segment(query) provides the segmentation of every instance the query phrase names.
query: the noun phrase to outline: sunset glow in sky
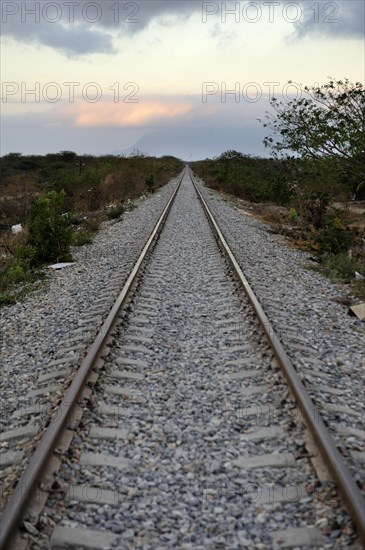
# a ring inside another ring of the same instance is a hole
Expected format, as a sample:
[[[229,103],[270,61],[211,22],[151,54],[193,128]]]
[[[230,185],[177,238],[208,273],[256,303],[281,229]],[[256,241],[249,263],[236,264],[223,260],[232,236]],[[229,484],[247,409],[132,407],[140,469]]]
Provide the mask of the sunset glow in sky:
[[[261,142],[266,132],[257,120],[269,109],[269,96],[288,98],[301,92],[301,86],[323,83],[332,77],[364,82],[365,53],[364,32],[364,4],[363,0],[303,1],[206,2],[178,0],[120,2],[115,0],[85,1],[3,1],[1,5],[2,49],[1,57],[2,99],[2,153],[17,152],[40,154],[68,149],[81,153],[100,154],[126,151],[136,148],[153,155],[173,154],[183,159],[212,157],[232,148],[249,154],[267,154]]]

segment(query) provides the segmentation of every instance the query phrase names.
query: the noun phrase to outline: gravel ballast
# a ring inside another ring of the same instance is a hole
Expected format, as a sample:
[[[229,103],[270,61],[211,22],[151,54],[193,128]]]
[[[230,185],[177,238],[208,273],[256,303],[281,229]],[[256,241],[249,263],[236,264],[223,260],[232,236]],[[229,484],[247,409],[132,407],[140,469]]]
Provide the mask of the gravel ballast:
[[[335,300],[341,298],[341,290],[323,276],[308,269],[309,254],[289,247],[282,236],[272,234],[269,227],[250,215],[246,216],[236,210],[234,202],[203,186],[199,179],[195,178],[240,266],[261,303],[316,405],[314,414],[321,413],[342,452],[356,480],[365,493],[365,472],[364,468],[365,448],[365,385],[364,354],[365,330],[364,323],[348,314],[348,309]]]
[[[176,224],[161,241],[165,256],[152,259],[157,274],[146,272],[149,277],[140,305],[136,299],[135,326],[127,327],[127,337],[111,355],[109,368],[121,367],[124,358],[135,362],[123,367],[132,378],[122,385],[129,405],[140,388],[140,380],[132,380],[134,373],[151,376],[135,406],[137,425],[127,426],[129,447],[125,449],[125,421],[114,414],[113,419],[100,413],[87,419],[96,434],[90,447],[76,436],[77,454],[95,451],[95,441],[101,438],[100,452],[110,453],[110,446],[96,429],[120,430],[111,434],[113,455],[130,461],[129,469],[116,478],[114,468],[100,472],[91,465],[80,470],[87,487],[109,480],[106,490],[132,488],[152,498],[139,500],[136,507],[125,498],[120,513],[115,514],[106,495],[103,509],[96,502],[91,514],[87,504],[74,498],[68,518],[53,517],[51,507],[44,518],[48,528],[59,520],[66,529],[77,527],[81,513],[84,525],[118,534],[115,548],[153,548],[159,543],[162,532],[164,547],[207,548],[280,548],[284,528],[314,527],[313,538],[319,530],[325,535],[324,549],[350,547],[354,539],[350,520],[341,507],[331,485],[316,488],[317,480],[306,456],[300,466],[278,475],[263,464],[265,482],[250,462],[252,454],[263,458],[270,454],[301,455],[303,448],[303,426],[290,416],[294,405],[281,383],[251,315],[234,296],[234,285],[218,262],[212,237],[203,236],[198,202],[184,182],[179,209],[173,207]],[[1,392],[4,397],[2,427],[5,432],[27,426],[30,418],[21,410],[36,402],[41,409],[57,397],[99,327],[152,228],[179,179],[175,180],[126,215],[120,223],[106,223],[92,245],[75,251],[76,266],[51,274],[47,290],[37,290],[20,303],[0,311],[3,342]],[[361,385],[363,324],[347,317],[346,309],[331,300],[339,293],[329,281],[301,267],[307,255],[288,248],[280,237],[273,236],[261,222],[243,216],[217,194],[202,189],[243,269],[317,404],[334,432],[356,478],[360,480],[361,446],[363,403]],[[315,486],[315,498],[307,497],[303,503],[257,503],[251,494],[259,486]],[[109,390],[116,383],[111,380],[104,396],[104,407],[120,407],[119,394]],[[15,453],[24,446],[20,437],[0,442],[2,453]],[[60,480],[63,489],[69,482],[77,495],[77,483],[70,463]],[[250,377],[264,356],[267,361],[265,373]],[[236,377],[242,375],[242,356],[248,380],[237,386]],[[60,379],[47,379],[50,368],[61,371]],[[260,410],[260,421],[251,422],[252,409]],[[182,489],[182,496],[176,508],[171,506]],[[37,414],[32,421],[42,425],[42,414]],[[33,548],[45,547],[35,536]],[[268,437],[265,429],[279,429]],[[140,532],[150,535],[150,543]],[[178,247],[170,244],[177,237]],[[281,423],[285,436],[276,425]],[[244,340],[251,342],[246,350]]]
[[[33,447],[54,408],[54,404],[62,397],[66,386],[118,294],[148,237],[180,179],[178,176],[153,195],[138,200],[138,207],[125,213],[121,221],[104,222],[100,231],[89,246],[72,248],[75,265],[56,271],[50,271],[43,286],[27,295],[23,300],[12,306],[0,308],[0,343],[1,347],[0,374],[0,419],[1,433],[6,434],[31,423],[37,426],[38,434],[35,439],[16,437],[0,441],[0,465],[5,465],[11,452],[24,453],[23,460],[12,466],[0,469],[2,496],[6,500],[6,485],[14,481],[26,462]],[[48,374],[55,371],[60,376],[56,379],[47,379]]]
[[[33,550],[42,547],[43,536],[52,531],[50,544],[57,548],[80,545],[84,537],[97,547],[125,549],[216,548],[275,550],[281,548],[283,540],[291,540],[290,546],[339,549],[352,547],[354,536],[350,522],[331,483],[320,483],[304,446],[304,426],[297,418],[294,404],[273,360],[273,354],[246,299],[242,297],[231,271],[223,260],[187,173],[129,310],[129,314],[118,327],[104,365],[99,368],[99,377],[78,431],[57,477],[57,489],[51,494],[39,523],[40,533],[34,537]]]

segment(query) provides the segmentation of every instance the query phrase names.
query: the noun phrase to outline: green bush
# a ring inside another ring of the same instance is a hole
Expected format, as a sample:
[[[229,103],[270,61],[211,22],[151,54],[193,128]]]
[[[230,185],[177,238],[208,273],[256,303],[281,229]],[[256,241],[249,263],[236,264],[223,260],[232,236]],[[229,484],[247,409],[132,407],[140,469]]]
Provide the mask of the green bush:
[[[25,265],[22,265],[22,263],[15,263],[15,264],[11,266],[7,272],[6,276],[10,284],[17,284],[24,281],[26,278],[27,273],[27,269]]]
[[[298,218],[298,214],[295,208],[290,208],[288,218],[289,216],[289,221],[292,223],[296,223]]]
[[[89,231],[82,229],[73,235],[73,240],[72,242],[73,246],[82,246],[90,244],[93,242],[92,235]]]
[[[327,223],[325,227],[318,231],[315,241],[319,247],[319,253],[322,254],[328,253],[335,254],[340,254],[347,251],[350,247],[352,242],[352,238],[350,232],[346,230],[340,219],[336,217],[327,221]]]
[[[26,262],[28,267],[33,263],[34,259],[36,256],[36,252],[35,248],[31,246],[29,244],[25,246],[22,245],[17,247],[15,251],[15,258],[22,261]]]
[[[12,305],[16,303],[16,298],[7,292],[3,292],[5,293],[0,293],[0,307],[8,305]]]
[[[247,177],[243,183],[243,188],[245,196],[251,201],[256,203],[260,202],[264,202],[270,199],[270,192],[269,187],[266,182],[260,180],[256,180],[251,177]]]
[[[72,197],[80,183],[80,176],[77,172],[69,170],[58,170],[50,179],[47,185],[47,189],[50,191],[55,191],[58,193],[64,191],[67,196]]]
[[[335,282],[344,283],[351,283],[355,278],[355,271],[356,271],[364,275],[364,264],[360,258],[350,258],[347,253],[338,254],[338,255],[328,254],[323,257],[323,262],[321,271]],[[362,280],[361,282],[362,286],[364,283]]]
[[[119,218],[125,211],[125,207],[122,205],[118,205],[120,206],[115,206],[109,209],[107,216],[110,220]]]
[[[303,202],[304,206],[304,216],[307,222],[313,225],[315,229],[319,230],[325,227],[327,219],[328,213],[328,209],[331,203],[331,198],[329,194],[325,191],[310,191],[308,195],[304,198]]]
[[[228,151],[214,160],[207,160],[194,163],[194,169],[205,181],[210,187],[231,193],[240,198],[256,202],[272,202],[284,205],[289,203],[293,194],[289,167],[286,163],[269,159],[262,159],[243,155],[235,151]]]
[[[278,204],[285,205],[289,204],[292,198],[293,194],[293,190],[290,185],[288,180],[288,176],[277,170],[272,172],[272,174],[268,179],[268,200]]]
[[[147,188],[149,192],[153,193],[155,190],[154,177],[152,174],[145,179],[145,183]]]
[[[72,241],[72,233],[71,218],[69,214],[63,212],[63,206],[64,192],[51,191],[39,198],[31,207],[29,218],[29,231],[27,244],[33,249],[34,253],[32,260],[32,265],[39,265],[48,262],[58,262],[71,260],[70,246]]]

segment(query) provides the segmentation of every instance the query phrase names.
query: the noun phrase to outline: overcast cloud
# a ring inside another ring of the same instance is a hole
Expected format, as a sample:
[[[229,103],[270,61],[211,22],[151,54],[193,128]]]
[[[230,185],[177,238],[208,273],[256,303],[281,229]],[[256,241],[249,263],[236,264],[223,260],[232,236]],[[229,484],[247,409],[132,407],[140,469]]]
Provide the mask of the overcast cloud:
[[[233,31],[229,29],[220,32],[217,25],[222,22],[222,3],[179,0],[170,1],[138,0],[130,2],[119,2],[108,0],[93,2],[86,0],[80,0],[71,7],[62,0],[50,2],[12,1],[2,1],[2,33],[24,43],[30,42],[53,48],[67,56],[100,53],[112,55],[116,52],[113,42],[113,36],[131,36],[146,29],[152,20],[159,20],[161,25],[170,25],[178,21],[182,22],[193,14],[206,14],[206,21],[212,21],[216,26],[212,33],[220,44],[229,40]],[[341,36],[359,38],[364,37],[364,2],[360,0],[337,0],[333,2],[322,0],[314,3],[309,1],[287,2],[282,0],[279,6],[272,6],[273,21],[283,18],[293,22],[287,30],[292,39],[298,40],[306,36]],[[249,2],[241,2],[240,23],[245,13],[248,18],[254,18],[254,7],[247,11],[243,11]],[[232,9],[237,2],[226,2],[227,9]],[[32,11],[37,3],[40,7],[35,16]],[[227,15],[227,22],[234,21],[234,15]],[[264,0],[249,3],[257,5],[264,2]],[[268,11],[267,2],[261,8]]]
[[[293,35],[293,39],[298,39],[308,36],[325,36],[330,37],[332,36],[364,39],[365,31],[365,3],[361,0],[337,0],[333,2],[323,0],[315,3],[307,2],[302,2],[303,8],[303,16],[299,22],[295,25],[295,29]]]
[[[152,20],[161,17],[161,24],[171,25],[171,15],[175,18],[188,17],[192,12],[201,11],[201,2],[187,1],[152,1],[154,0],[120,2],[112,0],[101,0],[93,3],[88,0],[79,0],[75,2],[66,2],[62,0],[58,0],[51,2],[15,1],[5,1],[1,2],[2,16],[2,35],[11,37],[20,42],[26,43],[30,42],[54,48],[68,56],[95,53],[114,54],[115,50],[113,43],[113,36],[132,35],[145,29]]]

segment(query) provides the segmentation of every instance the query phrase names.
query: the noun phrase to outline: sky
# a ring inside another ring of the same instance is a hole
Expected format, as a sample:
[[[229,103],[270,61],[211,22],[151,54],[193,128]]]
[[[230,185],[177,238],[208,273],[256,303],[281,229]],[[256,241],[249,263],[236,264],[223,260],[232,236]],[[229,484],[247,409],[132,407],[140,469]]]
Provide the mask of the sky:
[[[195,0],[129,1],[109,0],[1,1],[1,153],[43,154],[71,149],[79,154],[128,154],[135,150],[151,155],[173,155],[188,161],[217,156],[230,148],[246,154],[268,156],[262,141],[267,131],[257,119],[264,117],[272,97],[287,101],[302,94],[305,85],[323,84],[331,78],[365,82],[364,4],[363,0],[301,0],[295,1],[273,0],[206,2]]]

